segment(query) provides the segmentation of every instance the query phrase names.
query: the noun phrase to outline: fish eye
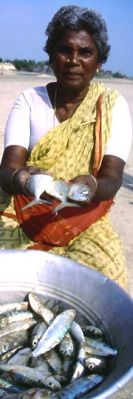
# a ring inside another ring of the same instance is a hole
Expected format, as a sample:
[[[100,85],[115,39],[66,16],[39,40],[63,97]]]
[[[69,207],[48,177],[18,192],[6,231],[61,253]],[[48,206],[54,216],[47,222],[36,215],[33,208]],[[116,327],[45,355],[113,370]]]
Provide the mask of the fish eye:
[[[37,344],[37,339],[35,340],[33,340],[32,345],[34,348]]]
[[[95,365],[92,363],[89,364],[89,369],[92,370],[94,369]]]
[[[54,388],[54,384],[50,381],[48,384],[50,387]]]

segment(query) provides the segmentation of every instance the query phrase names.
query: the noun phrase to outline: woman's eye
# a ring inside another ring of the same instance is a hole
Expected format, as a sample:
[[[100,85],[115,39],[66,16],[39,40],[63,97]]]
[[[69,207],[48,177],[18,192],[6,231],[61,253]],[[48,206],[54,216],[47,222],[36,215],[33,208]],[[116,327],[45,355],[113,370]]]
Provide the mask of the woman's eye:
[[[57,49],[57,51],[63,54],[70,52],[69,51],[68,47],[64,45],[60,45]]]
[[[81,49],[80,51],[80,55],[87,58],[87,57],[91,57],[93,55],[93,51],[90,49]]]

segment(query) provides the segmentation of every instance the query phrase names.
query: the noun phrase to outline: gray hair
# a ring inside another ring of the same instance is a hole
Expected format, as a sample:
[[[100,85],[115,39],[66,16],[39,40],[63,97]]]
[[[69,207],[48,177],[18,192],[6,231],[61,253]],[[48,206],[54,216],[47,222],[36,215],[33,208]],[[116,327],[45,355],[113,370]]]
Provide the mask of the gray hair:
[[[100,13],[94,10],[80,7],[74,5],[72,6],[61,7],[53,17],[51,21],[48,25],[46,30],[47,40],[44,49],[49,56],[49,61],[52,62],[54,52],[60,39],[65,31],[71,29],[76,31],[83,30],[87,31],[91,35],[93,39],[98,52],[98,60],[100,64],[105,63],[108,57],[110,46],[108,39],[108,34],[106,24],[103,18]]]

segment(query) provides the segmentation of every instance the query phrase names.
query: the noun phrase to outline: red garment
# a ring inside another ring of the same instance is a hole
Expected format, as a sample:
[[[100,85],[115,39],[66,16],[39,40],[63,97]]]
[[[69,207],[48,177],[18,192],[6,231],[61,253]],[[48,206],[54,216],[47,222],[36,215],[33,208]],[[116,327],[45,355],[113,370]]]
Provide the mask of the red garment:
[[[23,230],[29,238],[33,241],[37,243],[45,244],[49,246],[49,248],[55,246],[64,246],[68,245],[69,241],[71,240],[84,231],[92,224],[96,222],[99,218],[105,215],[112,204],[112,200],[98,202],[94,202],[86,207],[80,208],[65,208],[60,211],[57,215],[52,214],[52,211],[60,202],[54,199],[52,205],[36,205],[23,211],[21,210],[23,206],[27,205],[32,199],[22,195],[18,195],[14,197],[14,201],[16,212],[17,217],[21,226]]]

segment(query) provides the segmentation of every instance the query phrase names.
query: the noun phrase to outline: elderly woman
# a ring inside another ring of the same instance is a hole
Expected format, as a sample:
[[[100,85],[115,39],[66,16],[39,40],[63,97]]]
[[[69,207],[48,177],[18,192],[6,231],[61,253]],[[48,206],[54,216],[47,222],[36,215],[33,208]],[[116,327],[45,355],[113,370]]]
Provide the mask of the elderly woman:
[[[131,142],[131,121],[127,104],[124,98],[116,90],[111,90],[96,80],[92,80],[101,66],[107,59],[110,48],[106,25],[100,14],[93,10],[76,6],[63,7],[55,14],[46,31],[47,37],[45,49],[49,56],[49,60],[56,77],[56,82],[48,83],[46,87],[42,86],[26,90],[18,98],[8,118],[5,133],[5,147],[0,170],[0,184],[2,188],[1,199],[1,221],[0,248],[34,248],[49,250],[53,253],[65,256],[82,264],[95,268],[116,281],[120,285],[125,288],[127,283],[125,263],[121,243],[117,234],[113,231],[107,214],[114,197],[121,185],[124,166],[127,160]],[[62,179],[70,183],[82,183],[88,186],[91,194],[87,204],[79,208],[67,207],[54,215],[53,210],[58,202],[54,199],[52,205],[37,205],[22,212],[21,208],[31,200],[31,196],[27,188],[27,181],[32,174],[40,173],[47,172],[56,179]]]

